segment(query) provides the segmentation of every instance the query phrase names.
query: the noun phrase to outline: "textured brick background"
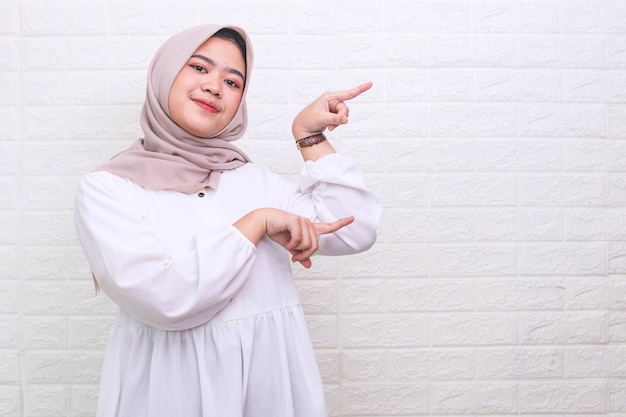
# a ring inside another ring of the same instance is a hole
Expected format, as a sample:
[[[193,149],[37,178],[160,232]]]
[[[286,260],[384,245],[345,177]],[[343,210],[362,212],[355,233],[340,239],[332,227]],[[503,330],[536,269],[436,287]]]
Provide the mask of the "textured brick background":
[[[321,0],[132,1],[112,0],[0,0],[0,417],[93,417],[103,351],[114,308],[105,296],[94,297],[89,272],[75,238],[71,219],[72,199],[78,178],[141,135],[137,118],[144,95],[146,66],[159,44],[172,33],[198,23],[236,23],[250,30],[256,53],[256,68],[250,93],[251,127],[240,145],[257,160],[286,175],[296,175],[302,162],[289,134],[295,112],[322,92],[372,80],[375,88],[352,103],[351,124],[329,135],[338,148],[359,160],[385,207],[379,242],[370,252],[352,257],[316,259],[312,271],[297,270],[298,284],[326,387],[331,416],[413,416],[544,415],[626,416],[626,1]]]

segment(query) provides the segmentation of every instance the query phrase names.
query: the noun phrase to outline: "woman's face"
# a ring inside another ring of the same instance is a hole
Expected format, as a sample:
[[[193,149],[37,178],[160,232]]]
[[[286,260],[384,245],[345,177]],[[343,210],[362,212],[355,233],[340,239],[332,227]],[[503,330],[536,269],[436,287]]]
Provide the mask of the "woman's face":
[[[168,100],[168,107],[170,116],[177,124],[188,132],[199,137],[211,137],[216,135],[232,120],[238,109],[242,98],[245,81],[245,63],[242,54],[237,46],[231,41],[215,37],[211,37],[197,49],[178,74],[170,90]]]

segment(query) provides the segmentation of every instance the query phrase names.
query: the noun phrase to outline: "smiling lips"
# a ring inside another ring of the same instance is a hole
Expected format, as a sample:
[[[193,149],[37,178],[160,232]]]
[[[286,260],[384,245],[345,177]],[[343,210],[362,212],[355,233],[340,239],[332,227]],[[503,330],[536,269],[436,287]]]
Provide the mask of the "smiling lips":
[[[197,105],[202,109],[210,113],[217,113],[218,111],[216,104],[211,101],[202,99],[192,99],[196,105]]]

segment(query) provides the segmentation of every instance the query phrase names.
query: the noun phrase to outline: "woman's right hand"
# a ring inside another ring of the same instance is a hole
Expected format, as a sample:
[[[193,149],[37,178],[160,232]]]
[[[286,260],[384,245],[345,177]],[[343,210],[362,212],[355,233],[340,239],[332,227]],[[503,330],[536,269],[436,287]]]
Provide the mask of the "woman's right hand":
[[[346,102],[357,97],[372,87],[372,82],[366,82],[356,87],[346,90],[327,92],[323,94],[299,112],[294,119],[292,123],[292,132],[296,140],[315,134],[323,132],[327,129],[332,130],[341,125],[348,123],[349,110]]]
[[[298,262],[306,268],[311,268],[311,256],[319,249],[319,235],[333,233],[353,222],[354,218],[349,217],[326,223],[315,223],[306,218],[282,210],[271,208],[263,208],[252,211],[233,224],[239,230],[252,242],[256,245],[261,239],[265,235],[285,248],[292,256],[292,262]]]

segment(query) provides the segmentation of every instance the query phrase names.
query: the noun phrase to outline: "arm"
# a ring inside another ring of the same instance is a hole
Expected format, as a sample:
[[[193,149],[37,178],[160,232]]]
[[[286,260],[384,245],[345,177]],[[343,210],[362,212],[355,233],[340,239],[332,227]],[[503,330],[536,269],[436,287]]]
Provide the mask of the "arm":
[[[322,222],[348,216],[353,216],[354,220],[352,224],[333,233],[321,236],[318,254],[323,255],[346,255],[366,251],[374,244],[377,238],[377,229],[382,210],[381,204],[375,194],[365,186],[361,170],[351,158],[340,154],[330,154],[316,161],[306,161],[298,180],[299,193],[293,201],[289,210],[308,217],[317,222]]]
[[[300,263],[308,269],[311,265],[310,257],[319,249],[318,237],[322,235],[335,232],[354,221],[352,217],[344,218],[328,223],[314,223],[307,219],[281,210],[269,208],[263,208],[252,211],[233,224],[236,228],[254,244],[258,244],[262,237],[266,235],[271,239],[283,246],[292,256],[292,261]]]
[[[230,224],[219,220],[207,219],[200,222],[185,243],[172,249],[162,242],[155,227],[144,214],[141,202],[133,195],[134,189],[126,185],[125,181],[104,173],[98,173],[83,179],[75,200],[75,224],[78,236],[90,266],[101,287],[113,301],[136,319],[154,327],[166,330],[179,330],[194,327],[205,323],[226,306],[245,282],[257,249]]]
[[[305,147],[300,150],[305,163],[300,179],[300,194],[294,202],[293,211],[305,214],[315,221],[323,222],[347,216],[354,216],[354,223],[348,227],[340,229],[336,233],[320,236],[320,254],[333,255],[349,254],[363,251],[372,246],[376,239],[376,230],[381,212],[380,204],[372,192],[367,189],[363,183],[361,172],[352,160],[344,156],[336,155],[333,147],[327,140],[312,146]],[[292,132],[295,140],[333,129],[348,122],[349,110],[345,101],[352,99],[372,88],[372,82],[367,82],[351,89],[325,93],[303,109],[295,118],[292,125]]]

